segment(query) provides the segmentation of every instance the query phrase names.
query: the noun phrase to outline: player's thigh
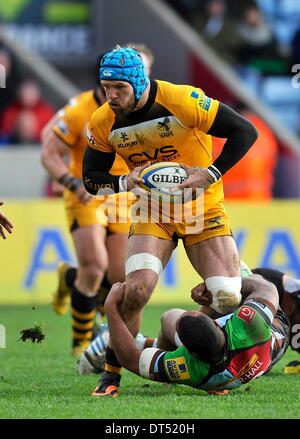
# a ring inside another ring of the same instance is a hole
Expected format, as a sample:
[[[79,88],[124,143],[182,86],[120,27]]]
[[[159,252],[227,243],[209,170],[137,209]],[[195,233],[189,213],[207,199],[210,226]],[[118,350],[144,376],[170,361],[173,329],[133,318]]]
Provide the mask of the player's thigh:
[[[185,311],[185,310],[177,308],[173,308],[173,309],[168,310],[162,315],[161,320],[161,327],[162,329],[169,339],[174,341],[177,325],[178,320],[182,315]]]
[[[112,233],[107,236],[106,241],[106,246],[108,254],[108,259],[109,261],[108,266],[108,270],[109,278],[112,283],[119,282],[123,282],[125,278],[125,266],[126,248],[128,240],[128,234],[124,233]]]
[[[234,238],[228,235],[216,236],[205,240],[190,246],[186,246],[186,252],[189,259],[195,269],[204,280],[209,277],[214,276],[220,276],[233,277],[240,276],[240,261],[238,252]]]
[[[107,266],[108,262],[108,258],[105,241],[106,241],[106,231],[104,227],[98,224],[78,228],[72,232],[72,236],[74,243],[76,253],[78,260],[80,266],[85,266],[93,264],[104,270]]]

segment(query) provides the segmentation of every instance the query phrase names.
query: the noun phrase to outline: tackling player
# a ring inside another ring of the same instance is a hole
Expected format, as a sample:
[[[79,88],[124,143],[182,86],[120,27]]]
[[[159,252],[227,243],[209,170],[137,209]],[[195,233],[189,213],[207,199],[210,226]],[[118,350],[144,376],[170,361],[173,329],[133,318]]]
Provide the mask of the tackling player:
[[[75,97],[53,118],[43,130],[42,143],[42,163],[52,178],[64,186],[64,201],[70,230],[74,244],[78,263],[78,270],[65,262],[60,263],[58,267],[58,287],[54,295],[53,303],[55,312],[61,315],[66,314],[71,300],[73,333],[72,352],[75,357],[81,355],[83,349],[88,346],[93,336],[93,328],[97,305],[102,305],[112,283],[123,280],[125,276],[124,270],[125,250],[129,228],[127,211],[128,207],[126,193],[109,197],[109,203],[117,203],[117,218],[110,216],[110,212],[104,212],[99,210],[102,201],[98,200],[86,191],[81,180],[83,155],[86,147],[86,128],[91,116],[105,101],[105,95],[99,81],[99,60],[97,64],[97,87],[93,90],[86,91]],[[111,171],[113,175],[128,174],[127,165],[118,154],[114,161]],[[142,51],[150,70],[153,60],[153,56],[148,48],[142,45],[136,45],[137,49]],[[66,163],[65,157],[70,157],[70,162]]]
[[[276,286],[279,297],[279,305],[290,321],[290,331],[289,344],[292,349],[300,353],[299,339],[293,330],[300,327],[300,279],[293,278],[277,270],[268,268],[255,268],[251,270],[242,260],[241,267],[242,277],[248,277],[252,274],[260,274],[266,280],[272,283]],[[100,334],[92,343],[87,350],[89,355],[82,355],[78,364],[78,373],[82,375],[102,372],[103,368],[103,360],[104,353],[109,341],[109,335],[107,330],[104,335]],[[192,296],[197,303],[201,305],[201,311],[213,318],[217,319],[220,315],[208,308],[212,301],[211,294],[206,291],[204,283],[192,289]],[[300,374],[299,360],[295,360],[284,367],[283,372],[289,374]],[[144,348],[142,344],[144,338],[139,334],[136,340],[138,349],[142,350]],[[157,343],[155,339],[147,339],[146,347],[157,347]]]
[[[105,302],[105,306],[110,332],[110,342],[121,364],[130,371],[147,379],[169,383],[184,384],[199,389],[217,393],[237,388],[267,373],[282,357],[288,347],[289,337],[289,323],[285,315],[278,307],[278,293],[274,285],[264,280],[261,276],[254,275],[242,281],[242,292],[246,299],[233,313],[215,320],[201,312],[176,309],[169,310],[161,318],[162,325],[156,348],[148,348],[141,351],[137,349],[135,342],[122,317],[120,310],[125,291],[125,283],[118,283],[113,286]],[[112,385],[110,395],[117,396],[118,387]],[[96,388],[92,395],[100,396]]]
[[[183,163],[190,176],[181,187],[204,188],[204,217],[197,226],[197,232],[187,232],[187,222],[176,222],[173,217],[169,223],[140,222],[132,224],[127,247],[125,300],[122,304],[122,314],[133,336],[138,333],[143,308],[148,301],[156,285],[160,274],[171,256],[179,238],[183,240],[187,254],[193,266],[206,283],[214,298],[213,307],[223,313],[229,312],[239,304],[241,283],[238,252],[230,228],[225,208],[221,176],[243,157],[256,139],[257,133],[253,125],[224,104],[206,96],[202,90],[188,85],[177,85],[162,81],[150,81],[145,72],[143,62],[138,53],[131,49],[118,47],[104,56],[100,71],[101,84],[105,90],[107,102],[92,115],[88,131],[88,146],[84,156],[83,179],[87,191],[94,194],[105,185],[109,185],[116,192],[138,188],[141,181],[139,173],[147,164],[165,161]],[[99,386],[99,395],[109,395],[109,373],[113,372],[111,384],[117,386],[120,379],[120,366],[112,350],[107,349],[107,368],[102,376],[103,384]],[[131,171],[128,175],[114,176],[109,172],[117,152],[122,156]],[[217,161],[212,162],[211,135],[228,138]]]

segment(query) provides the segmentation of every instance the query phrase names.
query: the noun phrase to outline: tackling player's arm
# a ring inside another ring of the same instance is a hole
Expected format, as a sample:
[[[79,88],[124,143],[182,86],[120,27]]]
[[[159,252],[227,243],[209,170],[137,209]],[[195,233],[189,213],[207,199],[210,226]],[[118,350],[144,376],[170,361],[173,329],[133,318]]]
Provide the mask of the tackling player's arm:
[[[121,315],[119,309],[123,299],[125,291],[125,283],[115,283],[112,287],[108,295],[104,305],[109,327],[110,343],[121,365],[130,371],[140,376],[139,369],[139,360],[142,353],[137,348],[133,337],[128,329],[126,324]]]
[[[276,314],[279,304],[279,296],[278,291],[274,284],[264,279],[262,276],[254,274],[248,278],[242,278],[242,288],[243,302],[251,304],[251,302],[259,302],[267,306],[272,312],[273,316]]]

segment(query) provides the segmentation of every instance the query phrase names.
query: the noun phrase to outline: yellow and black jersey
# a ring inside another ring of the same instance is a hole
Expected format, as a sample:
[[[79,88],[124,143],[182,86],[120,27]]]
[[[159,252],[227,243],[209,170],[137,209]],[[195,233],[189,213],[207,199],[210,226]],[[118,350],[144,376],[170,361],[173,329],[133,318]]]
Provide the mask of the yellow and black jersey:
[[[82,178],[82,165],[83,157],[87,144],[86,136],[88,124],[91,116],[101,105],[94,90],[89,90],[78,95],[70,100],[68,104],[59,112],[59,118],[56,124],[54,125],[53,130],[60,139],[70,147],[71,159],[69,167],[70,172],[78,178]],[[122,158],[117,154],[111,173],[115,175],[122,175],[128,173],[128,168]]]
[[[153,163],[168,161],[178,162],[193,166],[208,167],[212,162],[212,143],[211,136],[207,134],[215,119],[219,106],[219,102],[207,96],[201,89],[186,85],[178,85],[158,80],[152,81],[148,100],[144,107],[125,116],[116,116],[107,103],[93,113],[87,133],[89,146],[94,149],[105,152],[117,152],[125,161],[130,170],[149,161]],[[223,186],[220,179],[205,191],[205,205],[206,209],[223,199]]]

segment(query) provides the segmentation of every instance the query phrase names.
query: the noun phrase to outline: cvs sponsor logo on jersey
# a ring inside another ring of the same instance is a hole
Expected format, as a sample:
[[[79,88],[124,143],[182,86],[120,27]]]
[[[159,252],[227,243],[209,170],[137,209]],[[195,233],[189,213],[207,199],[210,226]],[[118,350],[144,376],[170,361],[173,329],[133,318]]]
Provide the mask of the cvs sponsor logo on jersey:
[[[136,153],[129,155],[128,159],[133,163],[135,164],[144,162],[148,160],[156,160],[159,158],[166,158],[166,157],[170,158],[170,157],[174,159],[174,157],[178,152],[174,147],[173,145],[166,145],[166,146],[154,148],[152,152],[147,151]]]

